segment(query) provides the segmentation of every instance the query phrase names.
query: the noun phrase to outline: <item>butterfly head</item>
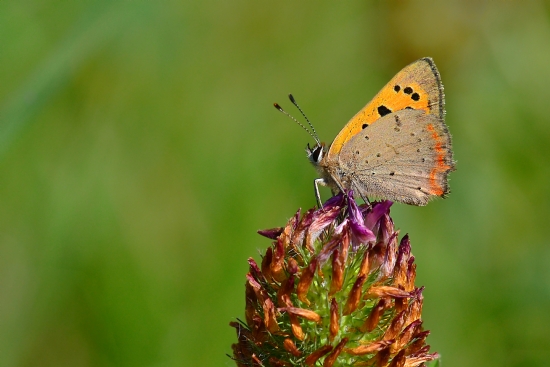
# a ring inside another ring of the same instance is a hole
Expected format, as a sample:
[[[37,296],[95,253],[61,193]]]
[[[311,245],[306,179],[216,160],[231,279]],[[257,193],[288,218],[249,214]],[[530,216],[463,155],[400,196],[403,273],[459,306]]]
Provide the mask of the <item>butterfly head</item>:
[[[308,144],[306,148],[306,152],[307,156],[310,161],[314,166],[318,166],[319,164],[322,160],[325,154],[325,145],[322,141],[321,143],[318,142],[312,147]]]

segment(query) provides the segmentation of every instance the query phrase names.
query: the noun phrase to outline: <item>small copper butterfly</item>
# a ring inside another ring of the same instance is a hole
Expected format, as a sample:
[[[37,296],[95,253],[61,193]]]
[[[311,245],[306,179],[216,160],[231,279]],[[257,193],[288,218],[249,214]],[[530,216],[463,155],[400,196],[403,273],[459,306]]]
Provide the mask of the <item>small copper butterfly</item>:
[[[451,137],[444,120],[444,94],[439,72],[431,58],[423,58],[408,65],[393,77],[372,100],[349,121],[335,138],[327,151],[317,136],[314,128],[291,95],[290,99],[306,119],[312,129],[312,133],[275,103],[275,107],[295,120],[314,138],[316,143],[313,147],[307,146],[306,150],[308,158],[321,176],[315,180],[315,190],[317,201],[321,203],[318,185],[329,186],[335,195],[338,191],[353,190],[357,193],[368,203],[368,197],[376,197],[419,206],[426,205],[433,197],[444,197],[449,193],[448,174],[456,168],[451,147]]]

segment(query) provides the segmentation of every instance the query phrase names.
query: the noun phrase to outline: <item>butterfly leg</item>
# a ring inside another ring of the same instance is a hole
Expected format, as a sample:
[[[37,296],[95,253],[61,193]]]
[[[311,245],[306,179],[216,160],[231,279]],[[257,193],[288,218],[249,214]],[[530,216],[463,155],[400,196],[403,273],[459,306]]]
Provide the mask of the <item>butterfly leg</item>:
[[[371,203],[367,197],[365,196],[360,192],[359,193],[359,194],[364,202],[366,203],[368,207],[371,207]]]
[[[335,180],[333,185],[332,183],[323,178],[318,178],[314,180],[314,184],[315,194],[319,208],[323,209],[323,206],[320,195],[319,189],[319,185],[323,186],[327,186],[331,188],[332,195],[334,196],[338,194],[339,192],[346,193],[346,191],[343,187],[339,182]]]
[[[319,208],[321,208],[323,207],[320,195],[319,189],[319,185],[326,186],[327,186],[327,183],[325,179],[321,178],[318,178],[314,180],[314,184],[315,194]]]
[[[370,207],[371,207],[371,203],[367,197],[363,195],[357,184],[353,180],[353,185],[354,185],[357,191],[364,202]]]

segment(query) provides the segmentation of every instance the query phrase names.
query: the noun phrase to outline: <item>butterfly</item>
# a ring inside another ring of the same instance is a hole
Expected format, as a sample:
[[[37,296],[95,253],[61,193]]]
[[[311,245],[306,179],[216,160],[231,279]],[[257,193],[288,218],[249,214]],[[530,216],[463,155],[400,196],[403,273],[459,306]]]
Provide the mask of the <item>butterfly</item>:
[[[310,134],[315,140],[316,144],[311,148],[308,143],[306,150],[307,156],[320,175],[314,182],[316,199],[320,205],[319,185],[331,187],[333,193],[355,190],[368,204],[370,196],[420,206],[426,205],[433,197],[444,197],[449,193],[448,174],[455,169],[450,134],[445,123],[444,92],[439,72],[431,58],[422,58],[405,67],[392,78],[373,99],[350,120],[339,133],[327,150],[317,136],[314,128],[291,95],[290,100],[302,113],[313,130]],[[288,115],[279,105],[275,104],[276,108]]]

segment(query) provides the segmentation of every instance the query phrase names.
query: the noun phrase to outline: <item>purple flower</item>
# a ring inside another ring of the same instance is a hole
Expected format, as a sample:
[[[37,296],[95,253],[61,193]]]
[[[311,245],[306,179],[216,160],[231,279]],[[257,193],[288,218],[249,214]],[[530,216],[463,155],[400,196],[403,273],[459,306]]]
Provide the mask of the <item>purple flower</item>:
[[[353,197],[353,191],[350,190],[347,195],[348,211],[349,226],[351,230],[352,245],[352,249],[355,250],[361,245],[375,240],[376,236],[374,234],[370,229],[365,226],[365,222],[361,211],[357,205]]]

